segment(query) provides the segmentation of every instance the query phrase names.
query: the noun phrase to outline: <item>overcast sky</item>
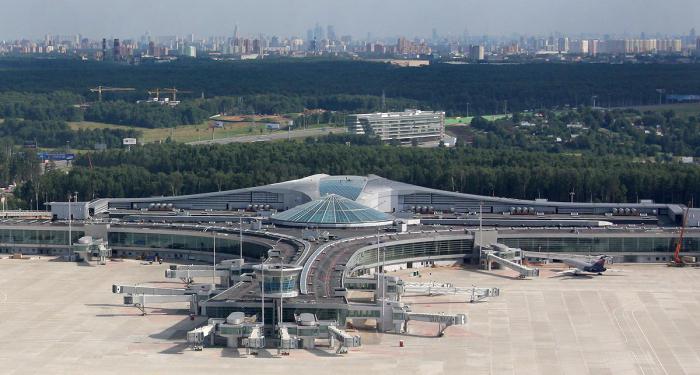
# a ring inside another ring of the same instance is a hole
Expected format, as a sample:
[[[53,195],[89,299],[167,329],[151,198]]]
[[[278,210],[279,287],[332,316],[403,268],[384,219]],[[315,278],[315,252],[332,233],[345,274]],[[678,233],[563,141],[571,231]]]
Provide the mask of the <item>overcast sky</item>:
[[[508,35],[513,33],[547,35],[558,32],[574,35],[582,33],[615,34],[628,33],[632,35],[641,33],[686,34],[692,26],[700,29],[700,0],[419,0],[143,0],[0,0],[0,39],[12,39],[22,37],[39,38],[46,34],[82,34],[89,37],[136,37],[149,30],[152,35],[232,35],[236,23],[242,36],[260,34],[285,36],[296,35],[304,37],[306,30],[318,23],[322,25],[333,24],[338,35],[350,34],[356,37],[365,37],[369,31],[375,36],[429,36],[433,27],[442,35],[461,35],[467,30],[470,35]]]

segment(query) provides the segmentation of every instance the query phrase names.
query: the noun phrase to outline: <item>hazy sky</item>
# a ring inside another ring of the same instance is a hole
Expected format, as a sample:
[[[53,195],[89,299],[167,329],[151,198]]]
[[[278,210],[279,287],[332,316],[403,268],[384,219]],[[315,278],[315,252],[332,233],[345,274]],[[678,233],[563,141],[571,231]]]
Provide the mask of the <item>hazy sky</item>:
[[[686,34],[691,27],[700,28],[700,0],[421,0],[152,0],[0,0],[0,39],[12,39],[24,36],[38,38],[46,34],[82,34],[89,37],[115,36],[124,38],[138,36],[149,30],[154,35],[232,35],[234,26],[238,24],[241,35],[253,35],[257,33],[305,36],[305,31],[317,22],[322,25],[333,24],[338,35],[366,36],[368,31],[377,36],[429,36],[434,26],[441,35],[460,35],[466,30],[472,35],[503,35],[519,33],[548,35],[557,32],[572,34],[586,33],[637,34],[641,32],[671,34]]]

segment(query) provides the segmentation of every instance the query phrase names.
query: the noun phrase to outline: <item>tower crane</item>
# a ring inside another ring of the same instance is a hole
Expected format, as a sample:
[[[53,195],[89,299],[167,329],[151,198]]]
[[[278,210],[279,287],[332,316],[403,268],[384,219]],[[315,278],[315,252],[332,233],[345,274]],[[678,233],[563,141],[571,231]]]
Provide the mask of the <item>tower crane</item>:
[[[92,92],[97,92],[98,94],[98,101],[101,102],[102,100],[102,93],[105,92],[116,92],[133,91],[136,89],[134,88],[110,87],[100,85],[94,88],[90,88],[91,93]]]
[[[154,95],[155,100],[158,100],[161,93],[167,94],[171,94],[172,95],[172,99],[173,101],[177,101],[177,94],[180,93],[191,93],[191,91],[180,90],[174,87],[172,88],[158,88],[150,90],[147,91],[149,95]]]

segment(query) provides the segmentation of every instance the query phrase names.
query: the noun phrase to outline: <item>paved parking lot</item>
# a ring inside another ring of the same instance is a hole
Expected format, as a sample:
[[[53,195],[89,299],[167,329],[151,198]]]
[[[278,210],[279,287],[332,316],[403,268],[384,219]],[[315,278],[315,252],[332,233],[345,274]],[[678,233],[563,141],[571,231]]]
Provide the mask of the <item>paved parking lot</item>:
[[[191,352],[184,343],[184,333],[194,326],[186,317],[186,304],[164,305],[143,316],[134,308],[121,305],[121,296],[110,293],[114,282],[180,286],[163,278],[165,264],[145,266],[134,261],[111,262],[106,266],[94,267],[44,260],[0,260],[0,366],[2,374],[157,373],[180,374],[237,372],[262,373],[339,374],[370,370],[377,373],[432,374],[700,374],[700,269],[670,269],[660,265],[614,265],[627,272],[612,273],[599,277],[550,277],[553,272],[545,270],[538,280],[515,280],[509,270],[488,274],[480,271],[442,268],[421,271],[421,278],[408,277],[408,271],[396,272],[413,281],[423,280],[448,281],[461,286],[501,287],[501,297],[470,305],[462,296],[410,297],[404,301],[412,303],[414,311],[466,312],[470,318],[468,326],[448,328],[443,338],[434,337],[436,327],[425,323],[409,323],[409,335],[362,333],[364,346],[342,357],[328,350],[293,351],[289,357],[278,358],[275,350],[266,350],[258,357],[246,356],[244,351],[207,347],[203,352]],[[404,340],[405,348],[399,348],[399,340]]]

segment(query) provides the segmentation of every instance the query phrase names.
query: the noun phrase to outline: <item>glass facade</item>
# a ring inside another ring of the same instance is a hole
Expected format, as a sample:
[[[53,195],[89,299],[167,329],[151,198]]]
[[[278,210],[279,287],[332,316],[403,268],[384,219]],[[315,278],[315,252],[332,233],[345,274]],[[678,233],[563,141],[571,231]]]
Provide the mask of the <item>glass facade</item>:
[[[0,228],[0,243],[5,244],[35,244],[68,245],[68,230],[48,230],[28,229],[6,228]],[[73,230],[71,243],[76,243],[79,239],[85,235],[83,231]]]
[[[362,177],[360,178],[353,176],[345,176],[341,177],[326,177],[319,182],[319,192],[321,197],[330,194],[336,194],[352,200],[357,199],[366,184],[366,178]]]
[[[269,295],[273,294],[282,293],[288,293],[297,291],[298,274],[292,275],[283,275],[281,278],[279,275],[275,276],[268,276],[268,272],[266,270],[264,287],[265,293]],[[269,271],[269,273],[275,273],[275,271]]]
[[[115,247],[128,247],[162,249],[183,250],[206,252],[213,252],[213,235],[201,236],[184,235],[165,233],[139,232],[110,232],[108,237],[110,246]],[[235,255],[239,255],[239,241],[237,239],[231,239],[219,236],[216,240],[216,249],[217,253],[223,253]],[[246,258],[253,258],[257,259],[266,254],[268,248],[262,245],[248,242],[244,242],[243,247],[243,256]]]
[[[355,224],[379,222],[389,222],[394,219],[389,215],[379,211],[362,205],[356,202],[338,195],[330,194],[318,199],[293,208],[289,210],[273,215],[272,219],[283,224],[288,223],[314,224],[318,225],[329,224]]]
[[[626,252],[635,253],[664,253],[673,252],[677,242],[677,238],[667,237],[630,237],[597,237],[587,238],[565,237],[535,238],[500,238],[499,242],[509,246],[527,251],[555,252],[606,253]],[[683,251],[692,252],[700,252],[700,238],[686,237],[683,241]]]
[[[406,260],[414,258],[425,258],[433,256],[456,255],[464,255],[471,254],[473,247],[473,239],[459,239],[453,240],[429,241],[387,246],[381,247],[379,251],[379,259],[389,262],[400,260]],[[378,258],[376,247],[364,251],[354,256],[347,266],[349,269],[358,266],[376,263]]]

